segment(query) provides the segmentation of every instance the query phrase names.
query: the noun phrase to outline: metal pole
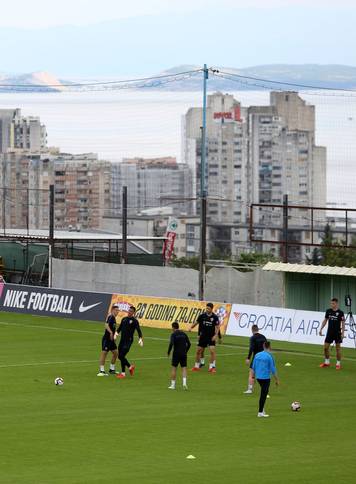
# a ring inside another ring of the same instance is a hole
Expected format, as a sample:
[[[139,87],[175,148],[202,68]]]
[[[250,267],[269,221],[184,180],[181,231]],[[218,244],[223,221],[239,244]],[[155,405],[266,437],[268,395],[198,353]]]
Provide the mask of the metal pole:
[[[27,235],[29,235],[29,190],[27,187],[27,218],[26,223]]]
[[[206,120],[207,98],[207,89],[208,71],[207,66],[208,65],[204,64],[203,77],[203,102],[202,125],[202,141],[201,166],[200,191],[201,197],[206,196],[206,182],[205,178],[206,170]]]
[[[201,230],[200,265],[200,276],[199,299],[204,301],[205,289],[205,283],[206,249],[206,236],[207,228],[206,219],[207,205],[207,201],[206,197],[201,199]]]
[[[288,263],[288,196],[286,193],[283,197],[283,248],[284,246],[283,255],[283,261],[284,263]]]
[[[345,245],[347,248],[348,244],[348,210],[345,210]]]
[[[52,286],[52,246],[49,242],[48,251],[48,287],[51,288]]]
[[[52,262],[54,243],[54,186],[52,183],[49,187],[49,261],[48,265],[49,269],[48,282],[48,287],[51,288],[52,286]]]
[[[122,264],[127,264],[127,186],[123,186],[122,201],[122,260]]]
[[[207,98],[207,91],[208,69],[206,64],[204,64],[203,75],[203,97],[202,130],[201,159],[200,182],[200,249],[199,272],[199,299],[204,301],[205,286],[206,242],[207,222],[206,217],[207,213],[206,206],[207,199],[206,177],[206,120]]]
[[[6,189],[7,188],[3,187],[3,208],[2,206],[3,212],[3,226],[4,236],[6,232],[6,205],[5,207],[6,201]]]

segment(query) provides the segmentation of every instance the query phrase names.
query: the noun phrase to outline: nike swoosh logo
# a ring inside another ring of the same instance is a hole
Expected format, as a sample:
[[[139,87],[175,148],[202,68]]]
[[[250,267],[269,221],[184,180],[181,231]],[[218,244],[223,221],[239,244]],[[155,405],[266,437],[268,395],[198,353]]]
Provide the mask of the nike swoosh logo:
[[[85,312],[101,304],[101,302],[96,303],[91,305],[86,306],[82,303],[84,303],[84,301],[82,301],[79,307],[79,311],[80,313]]]

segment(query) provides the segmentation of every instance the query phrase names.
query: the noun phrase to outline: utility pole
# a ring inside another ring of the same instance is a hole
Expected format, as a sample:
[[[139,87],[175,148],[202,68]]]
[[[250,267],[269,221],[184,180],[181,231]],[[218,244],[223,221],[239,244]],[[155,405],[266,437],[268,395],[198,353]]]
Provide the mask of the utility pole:
[[[288,196],[286,193],[283,197],[283,261],[284,263],[288,263]]]
[[[204,64],[203,75],[203,102],[202,125],[201,161],[200,180],[200,249],[199,272],[199,299],[204,301],[205,283],[206,259],[206,243],[207,221],[206,217],[207,213],[206,207],[207,203],[206,171],[206,120],[207,98],[207,91],[208,69],[206,64]]]
[[[127,264],[127,186],[123,186],[122,199],[122,261],[121,259],[122,264]]]

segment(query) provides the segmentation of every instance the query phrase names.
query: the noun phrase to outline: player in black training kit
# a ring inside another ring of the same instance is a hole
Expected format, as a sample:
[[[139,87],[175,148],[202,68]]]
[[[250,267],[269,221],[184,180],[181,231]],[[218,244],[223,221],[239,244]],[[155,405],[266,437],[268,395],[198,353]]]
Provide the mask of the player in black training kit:
[[[128,312],[128,316],[123,318],[119,326],[116,331],[115,338],[121,333],[121,337],[120,342],[118,346],[118,357],[121,363],[121,372],[116,377],[122,379],[126,377],[125,368],[128,367],[130,373],[132,377],[135,369],[135,365],[131,365],[128,361],[126,357],[130,349],[133,342],[133,338],[135,330],[137,331],[139,338],[139,344],[143,347],[143,339],[142,334],[138,320],[134,316],[136,311],[135,307],[131,306]]]
[[[172,334],[171,336],[167,354],[169,355],[173,347],[172,365],[171,376],[171,385],[167,388],[171,389],[175,389],[176,383],[176,378],[177,368],[179,364],[182,369],[183,385],[183,389],[186,390],[188,389],[187,384],[187,354],[191,346],[190,341],[188,337],[183,331],[179,330],[179,326],[178,322],[172,322]]]
[[[102,350],[100,356],[100,367],[99,372],[96,376],[108,376],[108,373],[105,372],[105,363],[106,357],[109,351],[113,352],[112,353],[112,358],[110,366],[109,374],[116,374],[115,369],[115,363],[118,357],[118,353],[116,344],[114,340],[116,328],[116,317],[119,311],[119,306],[115,304],[111,307],[111,312],[106,321],[105,326],[105,332],[102,338]]]
[[[190,331],[197,325],[199,325],[198,332],[199,337],[196,355],[195,365],[192,369],[192,371],[200,371],[200,363],[204,349],[204,348],[209,347],[210,352],[209,373],[216,373],[216,354],[215,345],[219,330],[219,318],[213,311],[213,304],[209,302],[206,306],[206,311],[199,316],[194,324],[192,324],[189,330]]]
[[[252,368],[252,363],[254,358],[256,354],[264,350],[264,344],[267,340],[265,336],[259,333],[259,329],[257,325],[252,325],[252,335],[250,338],[250,342],[249,351],[248,355],[246,359],[246,363],[249,367],[248,389],[243,393],[247,394],[251,394],[253,392],[254,378]],[[252,360],[251,358],[252,355]]]
[[[328,328],[324,344],[324,354],[325,358],[324,363],[320,363],[320,367],[330,367],[330,345],[335,341],[337,359],[336,364],[336,370],[341,370],[341,344],[344,337],[345,329],[345,317],[343,311],[340,310],[338,306],[338,299],[334,297],[331,301],[331,308],[326,311],[324,320],[323,321],[319,333],[320,336],[323,336],[322,331],[328,321]]]

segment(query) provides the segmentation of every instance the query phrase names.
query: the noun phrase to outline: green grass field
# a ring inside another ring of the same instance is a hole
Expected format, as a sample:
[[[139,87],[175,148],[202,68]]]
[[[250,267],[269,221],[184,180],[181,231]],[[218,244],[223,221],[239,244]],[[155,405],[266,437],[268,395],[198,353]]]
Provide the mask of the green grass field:
[[[247,369],[244,363],[248,342],[246,338],[225,337],[224,344],[218,347],[217,374],[208,374],[207,370],[188,375],[189,392],[181,391],[181,377],[176,391],[168,390],[170,365],[166,353],[170,331],[144,328],[145,346],[140,348],[135,341],[129,356],[136,363],[137,371],[134,377],[121,381],[114,377],[100,378],[96,377],[103,325],[97,323],[2,313],[0,317],[1,350],[0,359],[1,439],[0,484],[21,483],[49,484],[54,483],[103,483],[107,482],[167,484],[200,483],[354,483],[356,479],[355,448],[356,350],[344,350],[344,369],[337,373],[334,368],[319,369],[321,347],[275,342],[274,353],[281,382],[279,389],[273,387],[267,405],[269,419],[257,419],[258,390],[252,395],[243,395],[247,380]],[[290,402],[300,400],[303,408],[300,413],[290,411]],[[63,376],[64,387],[55,387],[55,376]],[[194,334],[190,360],[192,364],[196,338]],[[190,454],[196,456],[195,460],[185,459]],[[283,366],[290,361],[291,367]]]

